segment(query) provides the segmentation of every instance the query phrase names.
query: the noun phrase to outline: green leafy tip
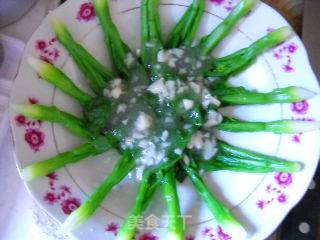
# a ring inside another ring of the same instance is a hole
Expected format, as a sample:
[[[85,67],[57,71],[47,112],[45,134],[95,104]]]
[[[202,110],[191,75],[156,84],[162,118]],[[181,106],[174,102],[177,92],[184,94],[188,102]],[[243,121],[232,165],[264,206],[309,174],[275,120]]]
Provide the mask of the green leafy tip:
[[[59,35],[59,39],[63,41],[67,41],[71,39],[73,39],[72,38],[67,29],[66,26],[61,20],[54,16],[52,16],[51,21],[52,19],[52,24],[55,32]]]
[[[50,71],[50,64],[46,62],[36,58],[29,56],[27,59],[28,64],[40,75],[47,75],[47,72]]]

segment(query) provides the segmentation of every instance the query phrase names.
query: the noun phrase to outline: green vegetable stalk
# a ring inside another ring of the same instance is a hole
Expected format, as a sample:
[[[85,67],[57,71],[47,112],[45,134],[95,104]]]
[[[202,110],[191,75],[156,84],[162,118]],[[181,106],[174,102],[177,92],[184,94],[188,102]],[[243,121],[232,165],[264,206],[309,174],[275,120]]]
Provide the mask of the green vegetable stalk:
[[[90,86],[97,94],[101,94],[103,89],[106,87],[106,83],[112,79],[113,77],[109,70],[98,61],[80,44],[74,40],[71,34],[67,28],[62,21],[58,20],[57,18],[53,18],[53,26],[56,34],[59,40],[69,52],[74,60],[77,64],[79,68],[86,77],[88,81]]]
[[[276,157],[270,158],[259,159],[241,158],[226,155],[219,153],[211,159],[207,161],[203,160],[197,161],[198,166],[202,169],[208,171],[219,171],[224,170],[240,172],[255,173],[265,173],[278,171],[281,172],[286,172],[291,173],[300,171],[302,166],[299,162],[292,162],[277,158]]]
[[[139,226],[144,211],[148,206],[156,189],[159,185],[163,178],[163,174],[171,170],[174,165],[180,160],[181,156],[172,156],[167,162],[163,162],[156,166],[146,169],[143,175],[135,201],[133,207],[128,215],[125,219],[119,231],[117,236],[117,240],[132,240]]]
[[[217,129],[225,131],[234,132],[256,132],[260,131],[271,132],[278,134],[287,133],[292,134],[296,133],[312,131],[320,129],[320,123],[318,122],[301,121],[289,120],[281,120],[269,122],[248,122],[225,118],[223,122],[217,126]]]
[[[218,96],[219,100],[226,104],[237,105],[259,104],[282,103],[287,103],[298,102],[312,98],[317,94],[311,91],[301,87],[296,87],[290,86],[292,87],[280,88],[275,89],[272,91],[267,93],[263,93],[252,91],[247,90],[242,87],[228,87],[221,89],[213,90],[214,94]]]
[[[230,145],[222,141],[218,141],[218,147],[222,154],[228,156],[238,158],[253,160],[255,160],[260,161],[258,160],[265,161],[271,161],[271,163],[274,159],[274,157],[259,153],[251,151],[237,147]]]
[[[229,209],[226,208],[219,199],[216,198],[210,191],[197,170],[196,171],[193,167],[184,165],[184,168],[192,182],[202,199],[206,204],[209,209],[212,213],[218,224],[227,232],[233,237],[240,239],[244,239],[246,235],[246,231],[236,219],[232,215]]]
[[[185,240],[185,238],[183,220],[181,213],[178,194],[177,191],[175,173],[172,169],[165,173],[163,178],[162,185],[163,192],[167,205],[169,220],[168,232],[168,236],[167,239],[178,240]]]
[[[26,181],[30,181],[35,179],[46,175],[53,172],[62,167],[68,164],[75,163],[79,161],[88,157],[97,155],[102,153],[112,148],[111,147],[109,138],[105,137],[101,137],[93,141],[79,146],[72,150],[61,153],[53,157],[46,160],[34,163],[22,169],[21,172],[22,178]]]
[[[203,55],[207,55],[229,34],[239,20],[249,12],[255,5],[257,1],[258,0],[243,0],[238,3],[238,4],[222,23],[221,23],[208,35],[202,38],[198,47]]]
[[[162,39],[160,19],[158,10],[159,4],[159,0],[143,0],[141,7],[141,58],[144,65],[146,69],[152,68],[152,72],[157,70],[151,67],[157,62],[157,55],[159,51],[163,48],[162,43]]]
[[[143,212],[147,207],[150,202],[155,191],[159,184],[159,179],[155,173],[151,171],[148,171],[144,173],[133,207],[128,215],[125,219],[124,222],[118,232],[116,240],[132,240],[134,237],[141,221]]]
[[[188,47],[190,47],[194,39],[199,27],[205,8],[205,0],[193,0],[193,3],[189,6],[187,10],[183,16],[174,28],[166,45],[167,45],[168,48],[175,48],[183,46]]]
[[[123,42],[119,33],[115,25],[112,20],[109,8],[108,0],[94,0],[93,3],[104,33],[105,44],[108,49],[115,69],[118,75],[121,77],[129,78],[130,74],[128,68],[130,67],[126,63],[126,59],[128,58],[128,54],[131,54],[129,47]],[[133,54],[132,57],[133,59]]]
[[[46,121],[54,123],[60,123],[65,127],[78,136],[88,139],[90,139],[90,133],[86,129],[83,120],[76,117],[68,113],[61,111],[57,107],[53,106],[47,106],[36,104],[31,105],[12,105],[12,108],[17,112],[25,116],[33,119],[38,120]]]
[[[53,65],[41,60],[32,57],[28,57],[28,62],[33,69],[39,74],[41,78],[47,81],[55,86],[64,92],[68,95],[74,98],[82,105],[84,105],[92,99],[92,97],[78,88],[67,75],[62,72],[61,70],[54,66]]]
[[[105,198],[111,192],[112,188],[121,182],[135,166],[135,162],[131,155],[130,151],[126,151],[116,164],[110,175],[106,177],[100,185],[88,199],[76,210],[66,219],[62,226],[62,228],[69,231],[74,229],[78,227],[92,216]]]
[[[212,60],[211,69],[204,74],[208,77],[228,77],[236,74],[244,70],[250,66],[255,62],[257,57],[264,52],[281,43],[287,39],[293,34],[292,30],[288,27],[282,27],[268,34],[255,42],[248,47],[240,50],[230,55],[220,58]]]

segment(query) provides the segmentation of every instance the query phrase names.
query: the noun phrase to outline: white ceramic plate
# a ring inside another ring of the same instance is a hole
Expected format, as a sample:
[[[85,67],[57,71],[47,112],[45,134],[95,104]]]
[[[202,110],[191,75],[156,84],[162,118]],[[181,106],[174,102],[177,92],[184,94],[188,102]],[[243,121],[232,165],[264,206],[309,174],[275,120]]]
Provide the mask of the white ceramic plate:
[[[319,131],[295,135],[278,135],[266,133],[221,133],[221,137],[232,144],[264,153],[302,162],[306,165],[302,171],[295,174],[273,173],[267,174],[250,174],[227,172],[217,172],[204,176],[211,190],[228,206],[249,232],[248,240],[262,240],[272,233],[289,211],[301,198],[305,192],[314,173],[319,158]],[[61,45],[56,40],[48,16],[33,35],[27,45],[12,94],[11,103],[39,102],[43,104],[56,105],[66,111],[79,115],[81,110],[79,105],[47,83],[39,79],[37,75],[28,65],[25,60],[28,55],[46,59],[60,67],[82,88],[87,89],[84,78]],[[63,221],[94,189],[105,176],[109,173],[114,162],[115,153],[109,153],[102,156],[88,159],[76,164],[68,166],[53,174],[27,184],[29,189],[42,206],[58,220]],[[304,47],[298,37],[294,37],[260,57],[255,65],[231,80],[234,85],[240,85],[260,91],[269,91],[276,87],[301,86],[319,92],[318,83],[310,67]],[[15,141],[15,145],[20,168],[74,147],[82,142],[57,124],[33,121],[11,111],[11,123]],[[119,226],[132,204],[138,185],[127,179],[116,188],[93,217],[73,234],[80,239],[113,239]],[[102,34],[90,2],[81,0],[70,0],[51,13],[64,21],[69,27],[75,38],[81,42],[102,62],[109,66],[109,60],[104,46]],[[288,24],[276,11],[260,2],[251,13],[243,20],[227,39],[215,50],[214,55],[222,56],[246,46],[274,29]],[[223,111],[246,120],[260,120],[264,121],[280,119],[320,120],[320,97],[311,100],[293,104],[275,104],[263,106],[250,106],[224,109]],[[179,191],[182,213],[187,216],[188,232],[188,239],[229,239],[218,228],[210,213],[200,200],[188,180],[179,187]],[[126,42],[133,48],[139,48],[139,0],[116,0],[110,2],[114,20]],[[161,195],[159,195],[149,208],[144,219],[145,226],[137,236],[138,240],[166,239],[165,216],[166,212]],[[226,16],[237,1],[233,0],[212,0],[207,2],[207,10],[200,29],[199,36],[209,32]],[[163,30],[166,34],[182,15],[191,1],[187,0],[162,0],[160,10]],[[154,221],[160,221],[161,228],[152,229]]]

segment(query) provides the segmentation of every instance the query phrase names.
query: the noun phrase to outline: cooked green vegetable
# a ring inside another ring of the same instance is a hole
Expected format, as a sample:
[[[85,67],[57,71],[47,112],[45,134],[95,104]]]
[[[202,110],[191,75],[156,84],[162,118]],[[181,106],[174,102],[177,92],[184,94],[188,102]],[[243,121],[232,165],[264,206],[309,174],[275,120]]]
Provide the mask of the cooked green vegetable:
[[[85,129],[85,123],[83,119],[80,119],[68,113],[61,111],[57,107],[53,106],[50,107],[42,105],[36,104],[32,105],[12,105],[12,107],[15,111],[28,117],[33,119],[38,120],[46,121],[54,123],[59,123],[61,124],[75,134],[81,137],[89,139],[91,134]]]
[[[219,98],[219,100],[227,104],[238,105],[259,104],[282,103],[287,103],[298,102],[309,99],[317,95],[311,91],[301,87],[295,87],[277,88],[272,91],[267,93],[263,93],[252,91],[247,90],[242,87],[227,87],[220,89],[214,89],[213,91]]]
[[[53,157],[43,161],[37,162],[33,164],[23,168],[21,171],[22,178],[26,181],[30,181],[35,179],[46,175],[53,172],[67,164],[75,163],[83,159],[103,153],[107,151],[112,148],[110,143],[110,139],[106,137],[101,137],[93,141],[79,146],[72,150],[61,153]]]
[[[241,18],[248,14],[250,10],[254,7],[257,1],[258,0],[243,0],[238,3],[238,4],[226,18],[208,35],[202,38],[199,45],[199,50],[200,50],[202,54],[208,54],[229,34],[239,20]]]
[[[193,184],[204,202],[212,213],[218,224],[227,232],[232,236],[237,236],[237,238],[242,239],[246,236],[246,232],[241,225],[232,215],[229,209],[226,208],[219,199],[216,198],[210,191],[202,178],[197,170],[190,166],[184,166],[184,167]]]
[[[101,94],[102,91],[108,81],[112,79],[112,75],[107,68],[98,61],[80,44],[74,40],[71,34],[63,22],[62,22],[56,18],[53,18],[53,26],[56,34],[59,40],[68,51],[82,72],[87,78],[90,86],[97,94]]]
[[[168,213],[169,220],[168,235],[167,239],[178,240],[185,240],[184,229],[183,221],[183,217],[181,213],[178,194],[177,191],[175,173],[171,168],[166,174],[165,172],[162,183],[163,194],[164,194],[167,205]]]
[[[119,76],[127,78],[130,76],[129,69],[129,64],[126,64],[126,59],[128,58],[128,54],[131,54],[132,58],[134,58],[129,48],[122,40],[118,31],[116,27],[112,21],[109,8],[108,1],[102,0],[94,0],[93,3],[104,33],[104,37],[105,43],[107,47],[116,71]]]
[[[93,215],[102,202],[111,191],[113,187],[120,183],[128,174],[135,166],[135,162],[132,156],[130,151],[127,151],[123,153],[123,156],[118,161],[114,167],[112,171],[104,180],[89,198],[77,209],[71,214],[63,224],[63,229],[68,230],[72,230],[78,227]]]
[[[292,30],[288,27],[282,27],[272,32],[258,40],[252,44],[248,47],[240,50],[230,55],[220,58],[212,60],[211,65],[211,69],[205,75],[208,77],[228,77],[237,74],[252,65],[256,60],[257,56],[272,48],[281,43],[287,39],[293,34]]]
[[[207,171],[214,171],[225,170],[238,172],[257,173],[265,173],[278,171],[281,172],[287,172],[291,173],[300,171],[302,167],[300,163],[296,162],[291,162],[280,159],[275,157],[272,159],[268,158],[260,159],[240,158],[232,156],[228,156],[223,154],[218,154],[208,161],[204,160],[197,161],[200,168]]]
[[[142,219],[142,215],[144,211],[147,207],[150,202],[155,191],[159,184],[159,179],[154,172],[150,171],[145,173],[141,182],[133,207],[119,230],[117,236],[117,240],[132,240],[136,233],[138,227]]]
[[[115,110],[117,106],[118,105],[114,103],[109,99],[102,97],[98,97],[87,103],[83,108],[83,114],[86,121],[86,126],[93,136],[101,134],[106,127],[111,117],[115,114]]]
[[[227,156],[238,158],[253,160],[269,161],[273,161],[275,159],[274,157],[263,154],[258,153],[247,150],[237,147],[233,146],[221,141],[218,141],[219,151],[220,149],[221,153]]]
[[[269,122],[247,122],[229,118],[225,118],[223,122],[217,126],[217,129],[226,131],[235,132],[260,132],[258,131],[272,132],[277,134],[288,133],[294,134],[295,133],[305,132],[317,130],[320,128],[320,122],[295,121],[297,120],[281,120]]]
[[[178,23],[174,28],[172,32],[169,40],[167,44],[168,49],[169,48],[175,48],[183,46],[188,47],[190,47],[194,39],[199,27],[201,19],[203,15],[205,7],[205,0],[193,0],[193,3],[190,5],[185,13]]]
[[[218,141],[219,153],[215,156],[209,161],[205,161],[201,160],[198,162],[200,167],[208,171],[227,170],[245,172],[269,172],[274,171],[291,172],[295,172],[299,171],[302,167],[301,163],[297,162],[291,162],[286,160],[271,156],[243,149],[238,147],[232,146],[222,141]]]
[[[151,75],[156,75],[156,70],[153,66],[157,61],[157,55],[159,51],[163,48],[162,44],[161,27],[159,14],[158,10],[159,4],[159,0],[142,0],[141,11],[141,58],[144,65],[146,69],[150,69],[154,73]]]
[[[167,162],[162,163],[155,167],[152,167],[146,170],[141,181],[139,188],[133,207],[122,225],[117,235],[117,240],[130,240],[134,237],[138,227],[141,222],[142,216],[144,211],[148,206],[156,189],[159,185],[162,180],[162,174],[166,172],[171,169],[180,158],[178,157],[171,159]]]
[[[82,105],[84,105],[92,99],[92,97],[78,88],[72,81],[69,77],[60,70],[54,66],[53,65],[41,60],[32,57],[28,57],[28,62],[33,69],[39,74],[41,78],[47,81],[55,86],[64,92],[68,95],[74,98]]]

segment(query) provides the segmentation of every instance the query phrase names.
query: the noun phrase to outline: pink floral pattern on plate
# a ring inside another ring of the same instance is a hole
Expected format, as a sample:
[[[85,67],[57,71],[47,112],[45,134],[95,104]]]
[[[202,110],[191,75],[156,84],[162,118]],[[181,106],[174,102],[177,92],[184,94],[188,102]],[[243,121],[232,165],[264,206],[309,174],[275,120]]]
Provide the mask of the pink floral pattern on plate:
[[[81,20],[86,21],[86,22],[96,18],[96,14],[93,3],[91,2],[87,2],[82,4],[81,4],[80,8],[77,14],[77,19],[81,21]]]
[[[231,236],[224,232],[220,225],[215,228],[211,227],[205,227],[203,230],[201,236],[202,234],[203,239],[214,240],[231,240],[232,238]],[[161,240],[158,236],[151,232],[144,232],[146,233],[141,233],[137,235],[135,239],[138,240]],[[117,236],[119,228],[120,228],[120,224],[116,222],[110,222],[110,223],[106,225],[105,230],[106,232],[110,233],[115,236]],[[189,234],[186,236],[186,240],[195,240],[196,236],[193,234]],[[51,198],[55,201],[54,195],[50,195],[50,199]]]
[[[302,139],[303,133],[299,133],[292,136],[292,141],[295,143],[301,143],[302,141]],[[304,121],[308,121],[312,122],[313,121],[317,121],[313,118],[305,117],[299,118],[293,117],[292,120]]]
[[[225,10],[229,12],[233,10],[235,4],[234,2],[236,1],[232,0],[210,0],[214,5],[218,6],[222,6]]]
[[[289,73],[293,72],[295,69],[293,65],[293,57],[296,53],[298,49],[298,45],[296,43],[292,42],[288,43],[289,42],[284,42],[284,43],[280,45],[274,50],[273,51],[273,57],[282,62],[282,68],[284,72]],[[271,27],[268,27],[267,30],[269,33],[274,31],[275,29]]]
[[[119,224],[115,222],[113,222],[109,223],[105,228],[105,231],[110,233],[114,235],[115,236],[116,236],[120,227],[120,224]]]
[[[40,39],[38,39],[35,43],[35,48],[38,53],[39,53],[39,57],[40,59],[49,63],[52,64],[59,58],[60,54],[60,52],[56,46],[56,44],[58,41],[56,37],[53,37],[48,40]]]
[[[291,120],[308,121],[316,121],[314,120],[316,119],[305,116],[307,114],[310,107],[310,106],[307,100],[302,100],[304,101],[293,103],[291,104],[290,108],[294,115]],[[295,143],[301,143],[302,139],[303,133],[299,133],[294,135],[293,134],[292,141]]]
[[[309,109],[309,104],[307,100],[302,100],[304,101],[293,103],[291,104],[291,108],[292,112],[299,115],[303,115],[307,114],[307,113]]]
[[[186,236],[186,240],[195,240],[196,239],[195,235],[191,234]]]
[[[148,233],[144,233],[140,235],[139,235],[137,239],[140,240],[160,240],[157,236],[150,232],[146,232]]]
[[[257,207],[262,210],[267,206],[273,203],[279,202],[277,203],[282,204],[287,203],[288,199],[288,194],[286,193],[286,189],[292,184],[293,180],[293,175],[290,173],[277,172],[274,178],[274,182],[271,183],[267,185],[265,189],[266,195],[264,198],[257,201],[256,204]]]
[[[221,227],[222,226],[217,226],[217,228],[209,227],[204,228],[203,232],[202,230],[202,236],[205,238],[203,239],[214,240],[228,240],[232,239],[232,237],[226,233],[225,233]]]
[[[111,222],[105,226],[105,231],[110,233],[115,236],[117,236],[119,228],[120,228],[120,224],[115,222]],[[160,240],[158,236],[157,237],[154,233],[148,232],[144,233],[142,233],[137,235],[136,240]]]
[[[15,117],[16,126],[25,128],[24,140],[34,152],[36,152],[40,151],[41,147],[43,147],[45,143],[45,134],[42,130],[42,121],[28,119],[27,117],[21,114],[20,114]],[[39,102],[36,98],[32,97],[31,96],[28,100],[30,104],[36,104]]]
[[[273,51],[274,57],[275,58],[280,61],[282,62],[282,68],[284,72],[289,73],[293,72],[295,69],[293,65],[293,56],[296,52],[298,48],[298,46],[293,42],[289,43],[285,43],[281,45]]]
[[[43,198],[43,199],[47,204],[52,205],[59,204],[63,213],[67,215],[69,215],[81,205],[81,200],[78,198],[72,196],[71,188],[70,187],[66,185],[62,185],[58,184],[59,179],[58,174],[54,172],[55,173],[48,174],[47,177],[49,181],[49,191],[47,191]]]

